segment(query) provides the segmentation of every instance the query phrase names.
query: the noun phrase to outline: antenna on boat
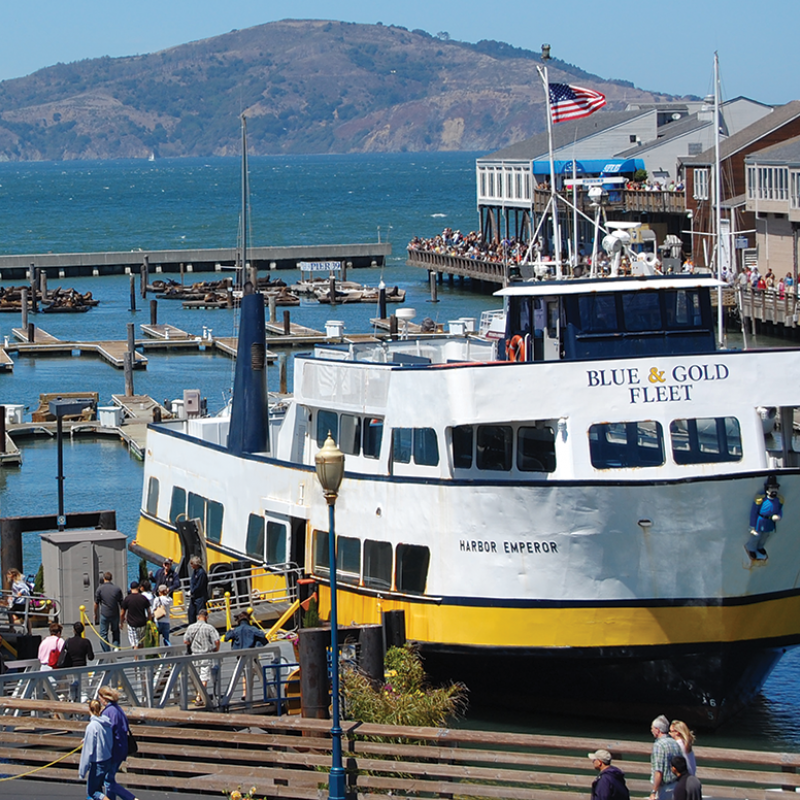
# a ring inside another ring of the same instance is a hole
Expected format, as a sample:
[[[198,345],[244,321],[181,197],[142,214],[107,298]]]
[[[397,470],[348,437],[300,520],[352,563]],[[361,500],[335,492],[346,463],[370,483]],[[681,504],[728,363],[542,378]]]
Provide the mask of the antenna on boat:
[[[241,235],[239,261],[237,275],[238,288],[243,292],[247,281],[247,249],[248,227],[247,223],[248,205],[248,176],[247,153],[246,124],[246,117],[243,112],[241,119],[242,153],[241,178],[241,214],[240,231]],[[254,290],[258,289],[254,285]]]
[[[551,59],[550,51],[552,47],[548,44],[543,44],[541,50],[541,59],[544,66],[537,66],[537,70],[543,82],[546,105],[548,136],[550,176],[550,199],[548,203],[552,215],[555,257],[556,275],[558,279],[562,279],[561,243],[555,182],[555,171],[552,124],[552,115],[550,91],[549,86],[548,63]]]
[[[722,235],[721,208],[722,199],[721,194],[721,176],[720,137],[720,89],[718,52],[714,53],[714,115],[715,137],[715,211],[716,245],[714,257],[716,264],[717,279],[720,283],[717,288],[717,308],[718,342],[720,347],[724,346],[722,280],[722,256],[721,239]]]

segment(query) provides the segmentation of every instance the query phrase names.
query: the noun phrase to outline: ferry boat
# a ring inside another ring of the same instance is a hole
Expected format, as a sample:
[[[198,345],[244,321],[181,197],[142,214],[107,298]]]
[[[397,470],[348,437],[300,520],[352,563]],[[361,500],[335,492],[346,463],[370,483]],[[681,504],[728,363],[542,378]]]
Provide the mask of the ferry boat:
[[[154,424],[149,427],[141,515],[133,551],[157,563],[167,554],[184,564],[197,552],[212,566],[292,564],[318,583],[321,617],[329,613],[328,509],[315,475],[314,458],[329,432],[345,455],[345,474],[336,505],[339,620],[376,624],[384,611],[403,609],[408,638],[419,644],[431,674],[466,681],[475,703],[490,699],[526,706],[643,717],[663,712],[714,727],[752,699],[786,649],[800,642],[800,446],[793,433],[800,400],[800,350],[717,350],[710,294],[719,282],[704,275],[519,282],[497,292],[506,305],[501,339],[464,335],[321,346],[294,359],[294,395],[268,403],[264,354],[264,312],[261,294],[245,294],[231,416]],[[765,488],[779,483],[779,498],[764,506]],[[761,508],[771,507],[770,522],[760,525]]]

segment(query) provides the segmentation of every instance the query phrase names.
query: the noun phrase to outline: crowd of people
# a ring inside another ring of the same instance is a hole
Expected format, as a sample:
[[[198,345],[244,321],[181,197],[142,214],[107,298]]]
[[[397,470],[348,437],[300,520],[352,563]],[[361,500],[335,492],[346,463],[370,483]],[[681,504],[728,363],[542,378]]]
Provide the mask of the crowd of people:
[[[528,248],[527,244],[515,238],[508,238],[496,241],[487,241],[481,232],[471,231],[467,235],[446,226],[442,233],[430,238],[414,237],[409,243],[409,248],[452,256],[458,256],[495,263],[518,262],[524,261]]]
[[[783,299],[787,292],[792,294],[795,290],[794,285],[794,280],[792,274],[787,272],[784,277],[778,278],[770,268],[762,275],[759,271],[757,266],[742,271],[739,275],[738,280],[741,287],[745,288],[749,287],[757,291],[764,291],[768,290],[777,291],[779,298]]]
[[[638,181],[630,180],[625,185],[626,190],[635,191],[657,191],[682,192],[685,188],[683,181],[671,179],[669,181],[651,180],[649,179],[644,181]]]

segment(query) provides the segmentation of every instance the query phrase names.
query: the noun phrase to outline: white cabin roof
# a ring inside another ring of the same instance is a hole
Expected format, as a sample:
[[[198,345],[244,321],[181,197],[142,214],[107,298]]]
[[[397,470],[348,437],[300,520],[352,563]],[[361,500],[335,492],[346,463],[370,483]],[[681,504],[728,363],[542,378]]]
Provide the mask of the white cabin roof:
[[[713,288],[727,285],[712,276],[700,275],[688,275],[684,277],[665,277],[579,280],[559,281],[546,281],[531,283],[515,284],[501,289],[494,293],[495,296],[539,296],[570,295],[592,293],[609,293],[614,292],[657,289],[663,290],[708,287]]]

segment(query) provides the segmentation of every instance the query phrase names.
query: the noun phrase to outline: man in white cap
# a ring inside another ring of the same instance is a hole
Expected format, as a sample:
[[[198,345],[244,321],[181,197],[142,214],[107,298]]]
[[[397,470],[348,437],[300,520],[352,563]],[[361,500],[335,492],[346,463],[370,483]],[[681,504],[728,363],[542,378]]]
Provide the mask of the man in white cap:
[[[671,800],[677,778],[671,769],[671,757],[682,755],[680,747],[676,741],[668,735],[670,724],[666,716],[662,715],[653,720],[651,727],[651,732],[655,740],[651,757],[651,778],[653,789],[649,796],[650,800]]]
[[[630,800],[630,795],[625,780],[624,773],[616,767],[611,764],[612,757],[609,751],[604,749],[600,749],[587,755],[592,760],[593,766],[599,773],[598,777],[592,782],[591,796],[592,800]]]

